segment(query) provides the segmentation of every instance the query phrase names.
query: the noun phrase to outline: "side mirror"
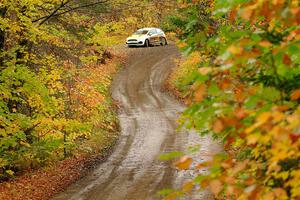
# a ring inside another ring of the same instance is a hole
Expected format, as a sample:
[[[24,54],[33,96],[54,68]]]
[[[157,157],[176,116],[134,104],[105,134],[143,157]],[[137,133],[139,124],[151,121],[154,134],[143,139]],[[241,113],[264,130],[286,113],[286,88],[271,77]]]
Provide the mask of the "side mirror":
[[[150,36],[153,34],[151,33],[146,34],[149,36]]]

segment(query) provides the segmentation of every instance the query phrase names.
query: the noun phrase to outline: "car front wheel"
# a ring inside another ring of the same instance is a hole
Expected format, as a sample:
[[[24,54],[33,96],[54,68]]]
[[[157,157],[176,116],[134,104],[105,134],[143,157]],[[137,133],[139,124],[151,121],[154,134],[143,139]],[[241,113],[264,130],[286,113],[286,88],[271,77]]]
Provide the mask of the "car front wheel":
[[[149,47],[150,45],[149,41],[150,40],[146,39],[144,45],[145,47]]]

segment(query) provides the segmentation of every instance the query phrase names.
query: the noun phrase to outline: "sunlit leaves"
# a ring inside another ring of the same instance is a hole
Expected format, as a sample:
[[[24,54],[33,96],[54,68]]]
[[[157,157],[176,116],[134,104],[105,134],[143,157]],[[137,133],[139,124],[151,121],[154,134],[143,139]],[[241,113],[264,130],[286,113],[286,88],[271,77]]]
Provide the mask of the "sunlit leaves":
[[[73,150],[95,132],[107,133],[116,130],[115,121],[115,116],[111,108],[112,104],[108,99],[108,89],[111,82],[111,75],[116,71],[116,64],[111,62],[104,66],[99,65],[113,56],[105,51],[117,39],[116,35],[121,35],[124,28],[121,23],[113,23],[105,22],[105,25],[95,25],[97,16],[84,12],[70,12],[50,18],[46,17],[62,5],[62,1],[58,0],[49,1],[39,0],[23,0],[17,1],[7,0],[0,3],[0,34],[1,38],[0,55],[0,120],[1,124],[0,137],[0,180],[13,175],[12,171],[17,171],[32,167],[37,167],[73,154]],[[82,2],[73,2],[69,7],[62,7],[59,11],[67,11],[70,7],[77,6]],[[108,38],[101,42],[99,38]],[[40,19],[47,19],[43,24]],[[112,33],[110,38],[108,33]]]
[[[178,160],[175,162],[174,161],[174,166],[181,170],[185,170],[189,168],[192,163],[193,159],[192,161],[192,158],[185,156],[182,157]]]

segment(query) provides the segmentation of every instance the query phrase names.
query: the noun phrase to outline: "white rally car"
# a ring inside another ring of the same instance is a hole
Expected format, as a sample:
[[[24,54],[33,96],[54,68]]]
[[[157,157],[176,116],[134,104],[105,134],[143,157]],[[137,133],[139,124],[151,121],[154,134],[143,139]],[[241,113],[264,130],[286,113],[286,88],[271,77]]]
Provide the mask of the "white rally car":
[[[143,46],[148,47],[152,45],[163,45],[161,46],[167,45],[167,41],[165,33],[162,30],[158,28],[143,28],[138,30],[129,37],[127,38],[126,43],[128,47],[137,46]]]

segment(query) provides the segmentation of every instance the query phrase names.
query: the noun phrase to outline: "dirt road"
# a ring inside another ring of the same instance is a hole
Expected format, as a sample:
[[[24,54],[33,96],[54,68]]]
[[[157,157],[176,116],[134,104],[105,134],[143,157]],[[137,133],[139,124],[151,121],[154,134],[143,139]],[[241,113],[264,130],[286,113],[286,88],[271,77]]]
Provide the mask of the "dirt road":
[[[99,166],[86,177],[71,186],[64,192],[55,197],[53,200],[152,200],[160,199],[157,194],[160,189],[179,187],[186,178],[191,175],[189,171],[183,172],[178,172],[170,166],[170,163],[157,160],[159,155],[165,152],[178,151],[186,151],[187,147],[197,144],[201,144],[201,149],[198,154],[191,155],[198,161],[209,159],[207,152],[214,152],[219,150],[218,146],[209,137],[201,138],[196,134],[183,131],[179,133],[175,131],[177,126],[175,121],[184,107],[173,98],[161,90],[163,82],[167,77],[174,65],[173,61],[180,56],[178,51],[174,46],[170,45],[165,47],[142,48],[128,49],[132,54],[128,66],[121,70],[115,79],[112,88],[112,94],[114,99],[120,102],[121,108],[119,115],[122,130],[119,142],[110,158],[104,163]],[[203,191],[181,198],[192,200],[208,200],[213,199],[208,191]]]

